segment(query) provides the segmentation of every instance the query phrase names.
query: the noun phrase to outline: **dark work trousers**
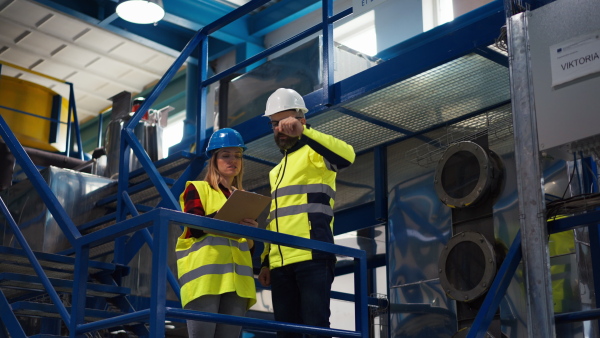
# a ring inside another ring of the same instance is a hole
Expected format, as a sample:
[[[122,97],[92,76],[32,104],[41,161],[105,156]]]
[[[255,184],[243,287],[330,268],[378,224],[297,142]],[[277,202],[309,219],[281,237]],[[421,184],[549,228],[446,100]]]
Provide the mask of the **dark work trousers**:
[[[329,328],[331,286],[334,278],[335,260],[311,260],[292,264],[272,269],[271,274],[271,286],[275,320],[277,321],[323,327]],[[302,334],[286,332],[278,332],[277,338],[301,338]],[[308,337],[322,337],[320,336],[308,335]]]

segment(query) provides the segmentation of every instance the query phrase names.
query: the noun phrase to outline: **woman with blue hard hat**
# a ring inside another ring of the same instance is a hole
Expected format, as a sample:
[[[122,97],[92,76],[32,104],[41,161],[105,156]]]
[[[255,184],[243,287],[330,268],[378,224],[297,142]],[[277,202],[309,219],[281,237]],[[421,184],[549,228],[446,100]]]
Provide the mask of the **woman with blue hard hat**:
[[[176,248],[178,275],[181,286],[181,302],[184,309],[238,316],[244,316],[246,312],[256,301],[256,294],[252,264],[251,252],[254,242],[250,240],[215,234],[198,229],[185,227],[182,235],[178,238]],[[212,218],[235,190],[242,189],[243,164],[242,153],[247,149],[240,134],[231,128],[225,128],[214,132],[209,141],[206,152],[209,161],[206,175],[203,181],[188,181],[180,199],[181,208],[185,212]],[[241,330],[240,326],[189,320],[187,322],[189,337],[199,337],[238,338]],[[256,227],[257,221],[245,218],[240,224]]]

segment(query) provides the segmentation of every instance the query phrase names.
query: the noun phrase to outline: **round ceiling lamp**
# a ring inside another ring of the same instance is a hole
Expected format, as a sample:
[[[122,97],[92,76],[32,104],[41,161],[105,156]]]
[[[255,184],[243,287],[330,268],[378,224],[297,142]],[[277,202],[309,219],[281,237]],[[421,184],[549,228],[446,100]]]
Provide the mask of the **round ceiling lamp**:
[[[146,24],[158,22],[164,17],[165,13],[163,6],[162,0],[120,0],[116,8],[116,12],[119,17],[130,22],[140,24]]]

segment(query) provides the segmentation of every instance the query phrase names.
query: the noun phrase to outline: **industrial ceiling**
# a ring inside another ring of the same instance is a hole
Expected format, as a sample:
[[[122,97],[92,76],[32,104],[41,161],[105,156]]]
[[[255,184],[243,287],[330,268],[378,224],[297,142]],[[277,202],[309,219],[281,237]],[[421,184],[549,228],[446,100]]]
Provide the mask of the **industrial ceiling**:
[[[139,93],[161,77],[196,31],[249,1],[246,0],[164,0],[165,18],[154,24],[135,24],[124,21],[115,14],[117,0],[0,0],[0,61],[18,66],[13,68],[4,64],[1,74],[20,78],[49,87],[68,98],[68,86],[25,72],[20,67],[44,74],[74,84],[79,122],[85,122],[110,106],[110,97],[124,90]],[[209,53],[212,60],[244,44],[263,49],[264,35],[320,7],[320,1],[310,0],[273,0],[258,10],[215,33],[209,41]]]

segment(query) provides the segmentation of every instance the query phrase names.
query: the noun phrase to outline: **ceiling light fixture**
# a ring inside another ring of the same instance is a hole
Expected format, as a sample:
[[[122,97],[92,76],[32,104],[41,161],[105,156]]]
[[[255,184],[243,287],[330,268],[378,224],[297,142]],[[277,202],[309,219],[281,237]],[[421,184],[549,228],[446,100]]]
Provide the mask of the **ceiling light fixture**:
[[[162,0],[119,0],[119,3],[116,8],[116,12],[119,17],[125,20],[133,23],[144,24],[155,23],[159,21],[164,17],[165,13],[163,6]]]

